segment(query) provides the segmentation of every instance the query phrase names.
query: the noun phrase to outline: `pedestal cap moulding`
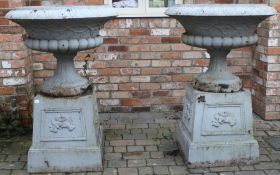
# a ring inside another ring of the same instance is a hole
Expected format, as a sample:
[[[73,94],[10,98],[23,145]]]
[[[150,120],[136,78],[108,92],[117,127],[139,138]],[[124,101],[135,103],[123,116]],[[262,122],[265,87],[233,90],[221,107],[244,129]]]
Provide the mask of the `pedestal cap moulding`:
[[[230,51],[232,49],[251,45],[257,42],[257,36],[255,32],[258,24],[263,20],[268,17],[276,14],[276,10],[269,6],[258,4],[194,4],[192,5],[179,5],[167,8],[166,14],[173,18],[177,19],[187,31],[187,32],[182,35],[182,41],[186,44],[207,49],[211,57],[209,68],[207,72],[198,75],[194,83],[194,88],[199,90],[211,92],[234,92],[239,91],[242,87],[241,80],[227,70],[226,56]]]
[[[26,31],[28,35],[28,38],[25,42],[26,46],[34,50],[49,52],[53,53],[57,59],[58,65],[54,76],[46,80],[41,87],[41,92],[46,95],[51,96],[74,96],[82,94],[91,86],[91,83],[86,79],[77,74],[74,68],[73,59],[78,51],[90,49],[97,47],[103,43],[103,39],[99,35],[99,28],[107,21],[117,16],[117,12],[114,8],[107,6],[102,5],[98,6],[38,6],[18,8],[9,12],[6,17],[22,26]]]

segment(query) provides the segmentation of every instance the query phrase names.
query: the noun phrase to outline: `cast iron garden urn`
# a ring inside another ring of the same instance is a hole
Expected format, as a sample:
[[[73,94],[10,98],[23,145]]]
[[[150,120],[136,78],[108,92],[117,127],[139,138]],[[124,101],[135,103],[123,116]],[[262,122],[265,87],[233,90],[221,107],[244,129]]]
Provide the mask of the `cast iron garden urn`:
[[[259,156],[259,149],[258,142],[254,139],[253,130],[253,122],[251,98],[250,90],[242,88],[242,83],[239,77],[228,71],[227,66],[226,57],[231,49],[249,46],[256,43],[258,39],[256,32],[257,27],[260,22],[270,16],[276,14],[276,11],[271,7],[259,4],[187,4],[170,7],[167,9],[166,14],[173,18],[177,19],[183,26],[187,32],[181,35],[183,43],[196,47],[205,48],[210,55],[210,63],[207,71],[200,74],[195,78],[192,86],[188,85],[186,89],[186,95],[184,98],[184,104],[183,117],[179,123],[177,133],[176,131],[177,140],[187,162],[193,164],[225,162],[234,162],[254,160]]]
[[[103,129],[99,122],[98,111],[95,93],[90,82],[87,78],[81,77],[75,70],[73,60],[78,51],[88,50],[99,46],[104,42],[99,33],[100,28],[104,23],[117,16],[116,10],[108,6],[101,5],[99,6],[38,6],[18,8],[9,12],[5,17],[20,25],[26,30],[28,37],[25,41],[25,45],[29,48],[33,50],[53,53],[57,60],[57,66],[54,76],[47,79],[43,84],[39,93],[34,98],[33,121],[33,136],[32,145],[28,153],[28,163],[27,167],[29,172],[66,172],[99,171],[103,169]]]

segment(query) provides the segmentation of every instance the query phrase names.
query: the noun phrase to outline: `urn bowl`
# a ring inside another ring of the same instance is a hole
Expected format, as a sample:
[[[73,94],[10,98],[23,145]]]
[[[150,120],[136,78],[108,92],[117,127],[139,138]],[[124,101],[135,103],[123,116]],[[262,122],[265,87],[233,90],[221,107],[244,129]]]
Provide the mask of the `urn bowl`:
[[[62,97],[81,95],[91,88],[91,84],[89,80],[77,74],[74,65],[73,59],[79,51],[90,49],[100,46],[103,42],[102,38],[99,34],[99,30],[102,25],[109,20],[117,16],[116,10],[114,8],[107,6],[102,5],[98,6],[35,6],[18,8],[9,12],[6,17],[22,26],[26,30],[28,37],[25,41],[26,46],[33,50],[48,52],[52,52],[57,59],[58,64],[54,76],[47,79],[43,84],[41,88],[41,93],[49,96]]]
[[[182,34],[182,41],[186,44],[207,49],[211,57],[209,67],[207,72],[199,74],[195,80],[194,87],[199,90],[213,92],[232,92],[239,91],[242,87],[241,80],[227,70],[226,55],[234,48],[238,48],[251,45],[256,43],[258,38],[256,32],[257,27],[260,22],[270,16],[276,14],[276,11],[272,8],[268,6],[259,4],[193,4],[191,5],[179,5],[167,8],[166,14],[173,18],[177,19],[182,25],[186,29],[186,33]]]

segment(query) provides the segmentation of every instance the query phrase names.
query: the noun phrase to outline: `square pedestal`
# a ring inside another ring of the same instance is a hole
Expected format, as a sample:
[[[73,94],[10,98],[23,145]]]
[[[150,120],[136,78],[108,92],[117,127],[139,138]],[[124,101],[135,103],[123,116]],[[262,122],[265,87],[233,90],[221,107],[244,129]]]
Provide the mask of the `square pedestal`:
[[[234,161],[255,160],[259,155],[259,147],[257,142],[253,137],[253,123],[251,101],[251,95],[249,90],[245,90],[232,93],[214,93],[195,90],[192,86],[188,86],[186,96],[184,100],[184,108],[182,120],[179,122],[179,126],[176,134],[178,142],[187,162],[192,164],[211,163],[217,163],[219,162],[224,163]]]
[[[33,128],[33,138],[32,145],[28,153],[28,172],[68,172],[91,171],[98,171],[102,170],[102,157],[103,135],[103,130],[99,123],[98,113],[95,93],[90,94],[77,97],[57,98],[48,97],[40,95],[37,95],[34,100],[34,110],[33,115],[34,119]]]

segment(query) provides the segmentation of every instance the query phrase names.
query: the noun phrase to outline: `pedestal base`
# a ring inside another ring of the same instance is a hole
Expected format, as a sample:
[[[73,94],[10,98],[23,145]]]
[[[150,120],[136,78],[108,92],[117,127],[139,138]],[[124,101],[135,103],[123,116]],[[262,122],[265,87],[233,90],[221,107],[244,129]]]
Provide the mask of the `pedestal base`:
[[[34,119],[33,130],[33,140],[32,145],[28,153],[28,172],[70,172],[93,171],[98,171],[102,170],[102,157],[103,135],[102,127],[99,125],[99,121],[95,93],[78,97],[58,98],[46,97],[41,95],[37,95],[34,100],[34,111],[33,115]]]
[[[184,108],[183,117],[179,124],[177,134],[177,140],[184,155],[187,162],[192,164],[211,163],[225,163],[234,161],[235,162],[247,160],[255,160],[259,155],[259,149],[257,141],[253,137],[253,127],[251,101],[251,93],[247,90],[231,93],[216,93],[204,92],[193,89],[193,87],[189,86],[187,88],[187,92],[184,103]]]

